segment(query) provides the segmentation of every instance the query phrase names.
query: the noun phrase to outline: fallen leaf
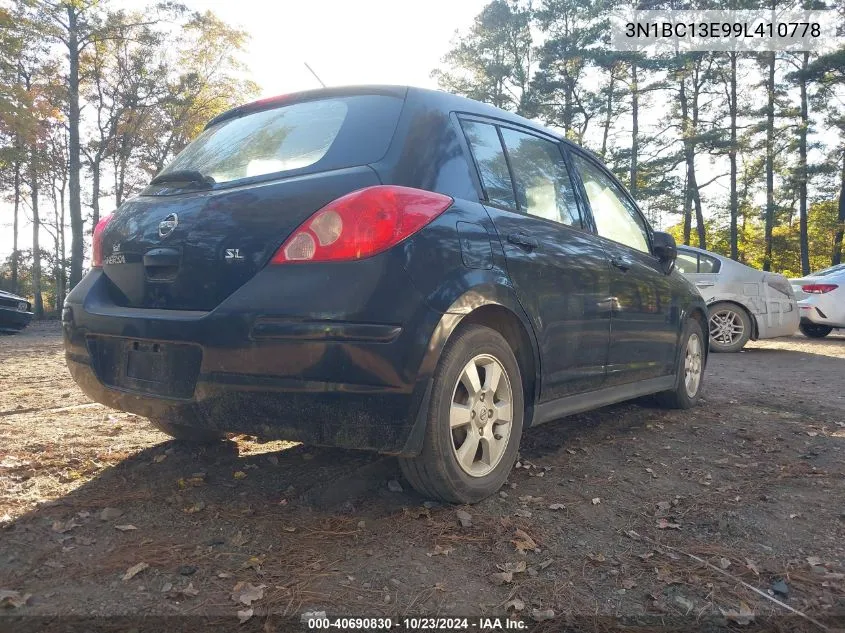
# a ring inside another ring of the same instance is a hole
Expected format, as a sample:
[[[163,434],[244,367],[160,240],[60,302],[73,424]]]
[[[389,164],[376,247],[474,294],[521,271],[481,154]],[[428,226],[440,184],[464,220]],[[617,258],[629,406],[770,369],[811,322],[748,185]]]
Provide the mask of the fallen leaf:
[[[672,522],[664,518],[659,520],[656,525],[658,529],[679,529],[681,528],[680,524]]]
[[[31,594],[22,594],[18,591],[6,590],[0,590],[0,607],[7,608],[18,608],[26,605],[31,597]]]
[[[590,553],[592,554],[588,554],[588,558],[593,561],[595,562],[602,563],[606,561],[606,560],[605,556],[601,553],[595,554]]]
[[[450,547],[445,548],[438,544],[436,544],[432,552],[428,552],[426,555],[430,557],[438,555],[446,555],[450,554],[454,549]]]
[[[523,518],[531,518],[532,516],[532,512],[528,510],[524,509],[517,509],[514,511],[514,515]]]
[[[505,606],[506,611],[512,610],[516,612],[523,611],[525,607],[525,602],[518,598],[514,598],[514,599],[506,603]]]
[[[639,534],[635,531],[633,530],[629,530],[625,532],[625,533],[628,537],[634,540],[640,540],[641,538]]]
[[[555,616],[554,610],[550,609],[541,610],[537,609],[533,609],[531,615],[531,616],[535,621],[539,622],[553,619]]]
[[[181,592],[183,594],[190,597],[195,597],[199,594],[199,590],[194,587],[192,583],[189,583],[188,586],[182,589]]]
[[[513,572],[500,572],[498,573],[494,573],[489,576],[492,583],[498,586],[511,583],[513,579]]]
[[[245,545],[251,539],[247,536],[244,536],[240,530],[229,539],[229,544],[233,546],[238,547]]]
[[[236,602],[249,606],[254,602],[262,599],[264,595],[264,590],[267,585],[260,585],[256,586],[247,582],[241,581],[236,584],[233,589],[231,595],[231,599]]]
[[[188,507],[183,510],[186,514],[195,514],[202,511],[206,506],[205,502],[199,501]]]
[[[529,550],[533,551],[537,549],[537,545],[533,538],[524,531],[520,529],[517,529],[514,534],[514,538],[511,542],[515,545],[516,549],[522,552]]]
[[[393,479],[388,481],[387,487],[390,492],[399,493],[403,492],[404,490],[401,484],[398,480]]]
[[[664,512],[670,510],[672,506],[671,502],[665,501],[661,501],[656,504],[658,510]]]
[[[760,571],[757,567],[757,563],[756,563],[752,560],[750,558],[746,558],[745,561],[745,566],[749,569],[754,572],[754,574],[758,576],[760,575]]]
[[[822,565],[822,561],[820,557],[816,556],[810,556],[806,558],[807,563],[812,567],[813,566],[818,566]]]
[[[239,480],[245,479],[248,475],[243,471],[235,471],[233,475],[234,479]]]
[[[802,515],[799,513],[792,513],[794,514],[790,514],[789,517],[791,519],[800,518]]]
[[[624,589],[629,590],[635,587],[636,587],[636,582],[630,579],[624,579],[621,584]]]
[[[541,571],[551,565],[554,561],[554,559],[548,559],[547,560],[540,562],[537,566]]]
[[[565,509],[565,504],[556,503],[549,506],[549,509],[554,511],[563,510]]]
[[[459,523],[463,528],[468,528],[472,526],[472,518],[470,514],[464,510],[460,509],[456,511],[456,516]]]
[[[122,531],[131,531],[139,529],[135,526],[130,524],[125,524],[123,525],[115,525],[115,529]]]
[[[501,564],[497,564],[497,568],[504,572],[516,573],[520,573],[525,572],[527,567],[525,561],[518,561],[516,562],[509,562]]]
[[[742,601],[738,611],[734,610],[724,611],[726,610],[721,610],[726,619],[734,622],[742,626],[750,624],[754,619],[754,614],[750,607]]]
[[[601,498],[597,497],[591,500],[591,502],[593,505],[597,505],[601,503]]]
[[[655,553],[651,552],[647,552],[638,555],[639,558],[645,561],[653,557]]]
[[[245,624],[253,615],[255,611],[251,608],[247,608],[249,609],[241,610],[237,611],[237,616],[240,624]]]
[[[731,561],[725,557],[721,557],[719,561],[719,566],[723,569],[727,569],[731,566]]]
[[[162,454],[155,456],[153,460],[154,462],[155,463],[160,463],[164,461],[167,457],[167,455],[166,454]]]
[[[52,525],[52,530],[57,533],[62,534],[66,533],[72,530],[77,527],[81,527],[81,524],[77,523],[71,519],[65,522],[59,521],[55,521]]]
[[[108,507],[103,509],[100,513],[99,517],[101,521],[110,521],[118,518],[125,513],[120,509],[111,507]]]
[[[293,526],[283,526],[283,531],[291,533],[296,532],[296,530],[297,528]]]
[[[141,562],[128,568],[122,578],[123,581],[127,581],[131,579],[140,573],[149,568],[148,564],[144,562]]]

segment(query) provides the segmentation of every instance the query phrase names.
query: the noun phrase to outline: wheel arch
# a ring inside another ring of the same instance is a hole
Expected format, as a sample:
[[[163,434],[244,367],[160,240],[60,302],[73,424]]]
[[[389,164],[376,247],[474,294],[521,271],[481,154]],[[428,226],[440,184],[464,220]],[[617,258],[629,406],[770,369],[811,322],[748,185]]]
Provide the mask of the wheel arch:
[[[758,321],[756,316],[750,308],[740,301],[734,298],[713,298],[708,304],[708,309],[717,304],[722,303],[732,304],[743,310],[750,320],[752,332],[750,338],[752,340],[758,340],[760,331]],[[709,325],[705,330],[709,335]]]
[[[512,288],[499,285],[490,285],[468,291],[454,301],[447,312],[443,314],[432,335],[418,374],[418,382],[425,382],[424,394],[421,400],[405,444],[400,454],[404,456],[418,455],[422,447],[434,372],[443,350],[447,344],[461,328],[471,324],[484,325],[499,332],[511,346],[522,374],[525,408],[524,428],[529,428],[533,420],[534,408],[540,388],[540,360],[539,348],[534,331]]]

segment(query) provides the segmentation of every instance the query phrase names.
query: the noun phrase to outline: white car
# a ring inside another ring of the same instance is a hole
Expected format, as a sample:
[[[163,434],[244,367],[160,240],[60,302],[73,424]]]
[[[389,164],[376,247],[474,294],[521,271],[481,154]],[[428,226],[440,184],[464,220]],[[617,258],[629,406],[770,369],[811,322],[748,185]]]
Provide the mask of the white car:
[[[783,275],[758,270],[717,254],[690,246],[678,246],[677,269],[694,283],[709,306],[710,349],[717,352],[737,352],[743,348],[749,339],[753,340],[789,336],[795,333],[799,326],[799,312],[796,298],[789,280]]]
[[[808,337],[817,338],[826,337],[834,328],[845,328],[845,264],[839,264],[804,277],[790,280],[799,301],[800,315],[800,331]]]

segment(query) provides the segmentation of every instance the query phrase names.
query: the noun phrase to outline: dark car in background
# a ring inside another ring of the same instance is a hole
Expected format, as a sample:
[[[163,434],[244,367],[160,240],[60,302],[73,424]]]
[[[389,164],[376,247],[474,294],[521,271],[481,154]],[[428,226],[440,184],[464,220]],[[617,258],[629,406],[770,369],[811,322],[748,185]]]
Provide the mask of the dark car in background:
[[[699,293],[674,269],[675,244],[670,235],[653,231],[624,187],[594,156],[532,122],[498,109],[445,93],[405,87],[373,86],[312,91],[247,104],[217,117],[147,188],[95,227],[92,271],[69,294],[62,314],[67,363],[77,383],[95,401],[149,418],[156,427],[181,440],[214,441],[230,431],[398,455],[405,477],[422,494],[455,502],[475,502],[499,489],[515,461],[523,429],[570,414],[653,393],[670,407],[691,407],[700,395],[706,356],[707,309]]]
[[[31,309],[31,305],[28,300],[15,294],[6,291],[0,290],[0,332],[9,333],[17,332],[25,328],[30,322],[33,316]]]

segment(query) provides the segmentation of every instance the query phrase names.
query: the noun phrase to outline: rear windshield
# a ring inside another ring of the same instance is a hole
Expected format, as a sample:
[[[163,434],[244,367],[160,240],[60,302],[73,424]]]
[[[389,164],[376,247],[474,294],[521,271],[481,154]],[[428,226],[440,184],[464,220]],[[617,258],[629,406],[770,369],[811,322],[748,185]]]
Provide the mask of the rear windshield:
[[[288,172],[303,172],[355,166],[377,161],[385,154],[401,110],[402,99],[381,95],[363,95],[303,102],[252,113],[238,118],[225,120],[205,130],[180,153],[162,172],[192,171],[197,172],[219,184]]]
[[[812,274],[812,276],[824,276],[836,273],[845,271],[845,264],[838,264],[829,268],[818,271]]]

